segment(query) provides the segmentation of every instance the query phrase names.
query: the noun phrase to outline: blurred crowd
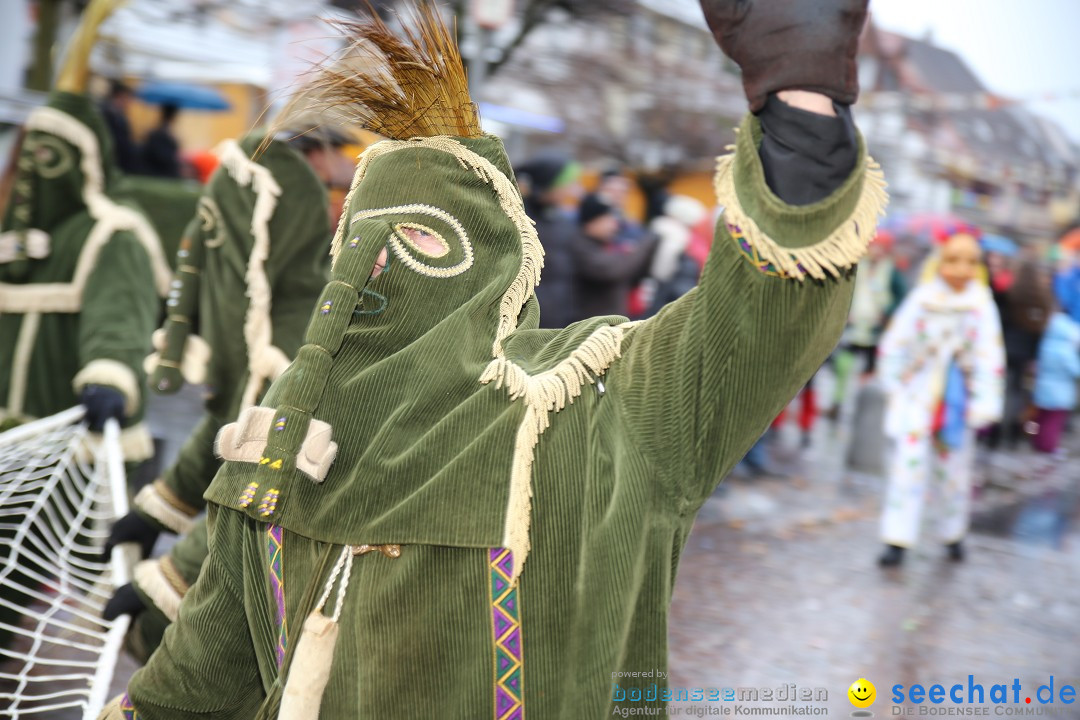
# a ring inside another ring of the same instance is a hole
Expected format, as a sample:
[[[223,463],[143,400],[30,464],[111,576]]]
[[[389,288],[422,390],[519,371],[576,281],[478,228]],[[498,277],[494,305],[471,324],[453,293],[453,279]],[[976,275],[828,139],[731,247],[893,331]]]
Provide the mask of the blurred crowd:
[[[100,109],[111,136],[116,163],[121,171],[131,174],[171,178],[197,178],[204,183],[208,177],[197,173],[196,166],[181,159],[180,145],[173,131],[173,125],[180,110],[176,104],[167,103],[160,107],[158,125],[147,134],[142,143],[135,143],[128,115],[129,109],[135,97],[132,87],[119,80],[111,80],[108,96],[102,100]]]
[[[545,254],[543,281],[536,291],[542,308],[541,326],[556,329],[593,316],[624,315],[636,320],[648,317],[695,286],[712,242],[715,211],[690,196],[670,193],[662,184],[646,183],[636,189],[644,196],[644,217],[639,223],[628,210],[628,201],[636,183],[620,167],[601,170],[590,192],[584,190],[582,168],[568,156],[554,151],[540,154],[515,168],[529,215],[534,219]]]

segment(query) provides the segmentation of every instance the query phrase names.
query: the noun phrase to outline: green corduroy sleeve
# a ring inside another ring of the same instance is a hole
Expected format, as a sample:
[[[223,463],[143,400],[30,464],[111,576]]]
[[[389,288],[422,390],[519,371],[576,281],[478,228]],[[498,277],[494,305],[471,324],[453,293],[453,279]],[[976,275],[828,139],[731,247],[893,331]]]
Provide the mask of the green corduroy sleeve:
[[[128,232],[117,232],[103,247],[84,289],[79,324],[79,360],[81,369],[75,380],[76,390],[88,384],[110,385],[123,392],[127,401],[126,412],[128,424],[142,417],[145,375],[143,363],[150,350],[150,337],[156,324],[160,305],[156,292],[149,257],[134,235]]]
[[[726,209],[717,226],[714,243],[697,288],[629,332],[621,361],[610,370],[612,394],[618,399],[634,442],[651,458],[667,493],[681,512],[695,511],[823,362],[840,337],[848,313],[854,282],[854,263],[873,234],[873,221],[886,200],[879,174],[867,175],[868,162],[862,147],[854,172],[840,189],[819,203],[803,206],[786,205],[767,187],[757,152],[761,132],[753,118],[743,123],[734,160],[720,163],[717,178],[718,197]],[[799,272],[785,271],[760,259],[771,252],[799,257]],[[834,259],[814,271],[824,277],[799,276],[815,250]]]
[[[169,551],[168,556],[173,566],[188,585],[194,585],[200,574],[208,554],[208,534],[205,522],[198,522],[190,533],[181,538]]]
[[[134,620],[126,638],[126,649],[144,665],[160,644],[165,630],[176,615],[176,608],[191,587],[197,581],[208,554],[206,518],[194,524],[193,529],[172,546],[165,557],[140,563],[135,572],[132,584],[146,607]]]
[[[185,597],[177,622],[169,627],[160,646],[144,668],[135,673],[129,685],[128,695],[139,717],[149,720],[180,720],[198,718],[249,720],[254,717],[264,698],[255,651],[246,620],[242,577],[243,515],[211,507],[208,517],[209,554],[198,580]]]
[[[223,418],[207,412],[181,448],[175,461],[162,477],[162,481],[183,504],[191,509],[202,510],[206,505],[203,495],[220,466],[222,462],[214,453],[214,442],[218,432],[226,422]]]

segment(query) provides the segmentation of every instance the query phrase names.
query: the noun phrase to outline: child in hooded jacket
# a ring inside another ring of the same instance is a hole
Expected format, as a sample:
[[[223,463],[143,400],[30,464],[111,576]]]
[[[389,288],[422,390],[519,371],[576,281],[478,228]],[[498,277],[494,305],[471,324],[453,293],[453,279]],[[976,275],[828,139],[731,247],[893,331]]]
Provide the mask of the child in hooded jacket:
[[[1033,399],[1038,411],[1037,421],[1039,429],[1033,440],[1033,447],[1041,453],[1054,453],[1058,451],[1060,439],[1070,412],[1076,407],[1076,383],[1080,375],[1080,326],[1065,313],[1059,311],[1052,316],[1039,346],[1037,368]]]

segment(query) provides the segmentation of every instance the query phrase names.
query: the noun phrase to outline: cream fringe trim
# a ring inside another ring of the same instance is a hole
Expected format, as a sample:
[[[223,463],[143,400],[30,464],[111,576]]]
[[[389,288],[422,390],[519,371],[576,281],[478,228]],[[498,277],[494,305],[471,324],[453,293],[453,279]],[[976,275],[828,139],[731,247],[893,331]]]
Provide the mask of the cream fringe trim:
[[[783,247],[766,235],[742,209],[734,185],[734,171],[735,153],[718,158],[714,182],[717,199],[724,208],[724,221],[739,227],[745,239],[755,248],[762,259],[771,263],[786,275],[802,281],[808,275],[817,279],[825,279],[828,274],[838,278],[842,271],[856,265],[865,254],[867,246],[873,237],[879,216],[884,215],[888,200],[884,176],[879,164],[868,156],[861,195],[852,215],[826,238],[810,246],[799,248]]]
[[[139,587],[154,603],[171,622],[176,622],[183,596],[169,581],[160,565],[160,559],[152,559],[139,562],[135,567],[133,573],[133,578]]]
[[[134,499],[134,504],[141,510],[178,535],[183,535],[189,532],[194,525],[194,516],[185,513],[177,508],[166,499],[156,487],[156,482],[145,486],[137,493]]]
[[[147,253],[152,267],[154,284],[159,295],[163,297],[168,293],[173,272],[165,259],[157,233],[141,213],[116,203],[105,194],[100,151],[96,137],[90,129],[69,115],[50,107],[39,107],[32,112],[26,123],[26,131],[36,130],[57,136],[77,147],[81,153],[81,169],[84,176],[83,199],[95,223],[82,247],[71,283],[47,283],[23,285],[0,284],[0,312],[17,313],[39,312],[46,313],[76,313],[81,310],[83,291],[101,250],[116,232],[131,231]]]
[[[241,409],[254,405],[266,381],[274,379],[284,368],[280,361],[284,353],[272,345],[271,290],[265,267],[271,244],[269,223],[276,209],[277,199],[281,194],[281,188],[268,168],[249,159],[235,140],[226,140],[218,145],[215,150],[221,164],[240,186],[250,186],[257,196],[251,222],[251,230],[254,241],[245,276],[249,302],[243,330],[247,348],[249,377],[242,396]]]
[[[135,463],[149,459],[154,453],[153,441],[146,425],[142,422],[130,427],[122,429],[120,435],[120,443],[125,462]],[[98,453],[103,437],[100,433],[88,433],[85,437],[79,456],[81,460],[91,462]]]
[[[125,396],[125,413],[130,416],[137,411],[140,400],[140,384],[135,374],[129,367],[118,361],[109,359],[96,359],[85,365],[73,378],[72,385],[77,396],[85,386],[93,384],[109,386],[120,391]]]
[[[24,313],[14,349],[12,365],[9,376],[9,390],[6,407],[2,415],[20,417],[23,411],[26,397],[30,364],[36,344],[40,325],[41,315],[37,312]]]
[[[489,364],[481,378],[482,383],[495,382],[497,388],[506,388],[511,400],[523,400],[527,408],[516,435],[509,497],[505,523],[503,545],[512,551],[514,564],[510,582],[515,582],[530,551],[529,529],[531,518],[531,473],[535,449],[541,434],[551,425],[550,413],[559,412],[579,396],[585,383],[594,383],[621,354],[624,327],[620,326],[600,326],[566,358],[550,369],[531,376],[519,366],[504,358],[495,359]]]

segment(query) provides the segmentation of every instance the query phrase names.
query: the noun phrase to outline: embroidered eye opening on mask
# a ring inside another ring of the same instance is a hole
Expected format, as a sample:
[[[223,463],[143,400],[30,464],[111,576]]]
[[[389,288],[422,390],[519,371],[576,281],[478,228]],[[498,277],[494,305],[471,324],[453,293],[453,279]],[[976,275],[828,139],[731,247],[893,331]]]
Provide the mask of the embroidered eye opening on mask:
[[[434,219],[444,232],[437,231],[429,225],[411,220],[401,219],[390,224],[386,245],[404,266],[419,274],[429,277],[443,279],[460,275],[472,267],[474,260],[473,246],[462,223],[445,210],[425,204],[412,204],[400,206],[358,211],[351,216],[351,223],[392,215],[399,216],[420,216]],[[440,265],[431,261],[441,260],[450,261],[451,265]]]
[[[438,232],[426,226],[416,223],[399,223],[394,226],[395,234],[416,252],[422,255],[433,258],[440,258],[450,253],[450,245]]]
[[[75,165],[75,153],[65,142],[53,136],[43,133],[32,133],[27,136],[25,143],[25,150],[34,158],[33,169],[44,178],[53,179],[63,176]]]

